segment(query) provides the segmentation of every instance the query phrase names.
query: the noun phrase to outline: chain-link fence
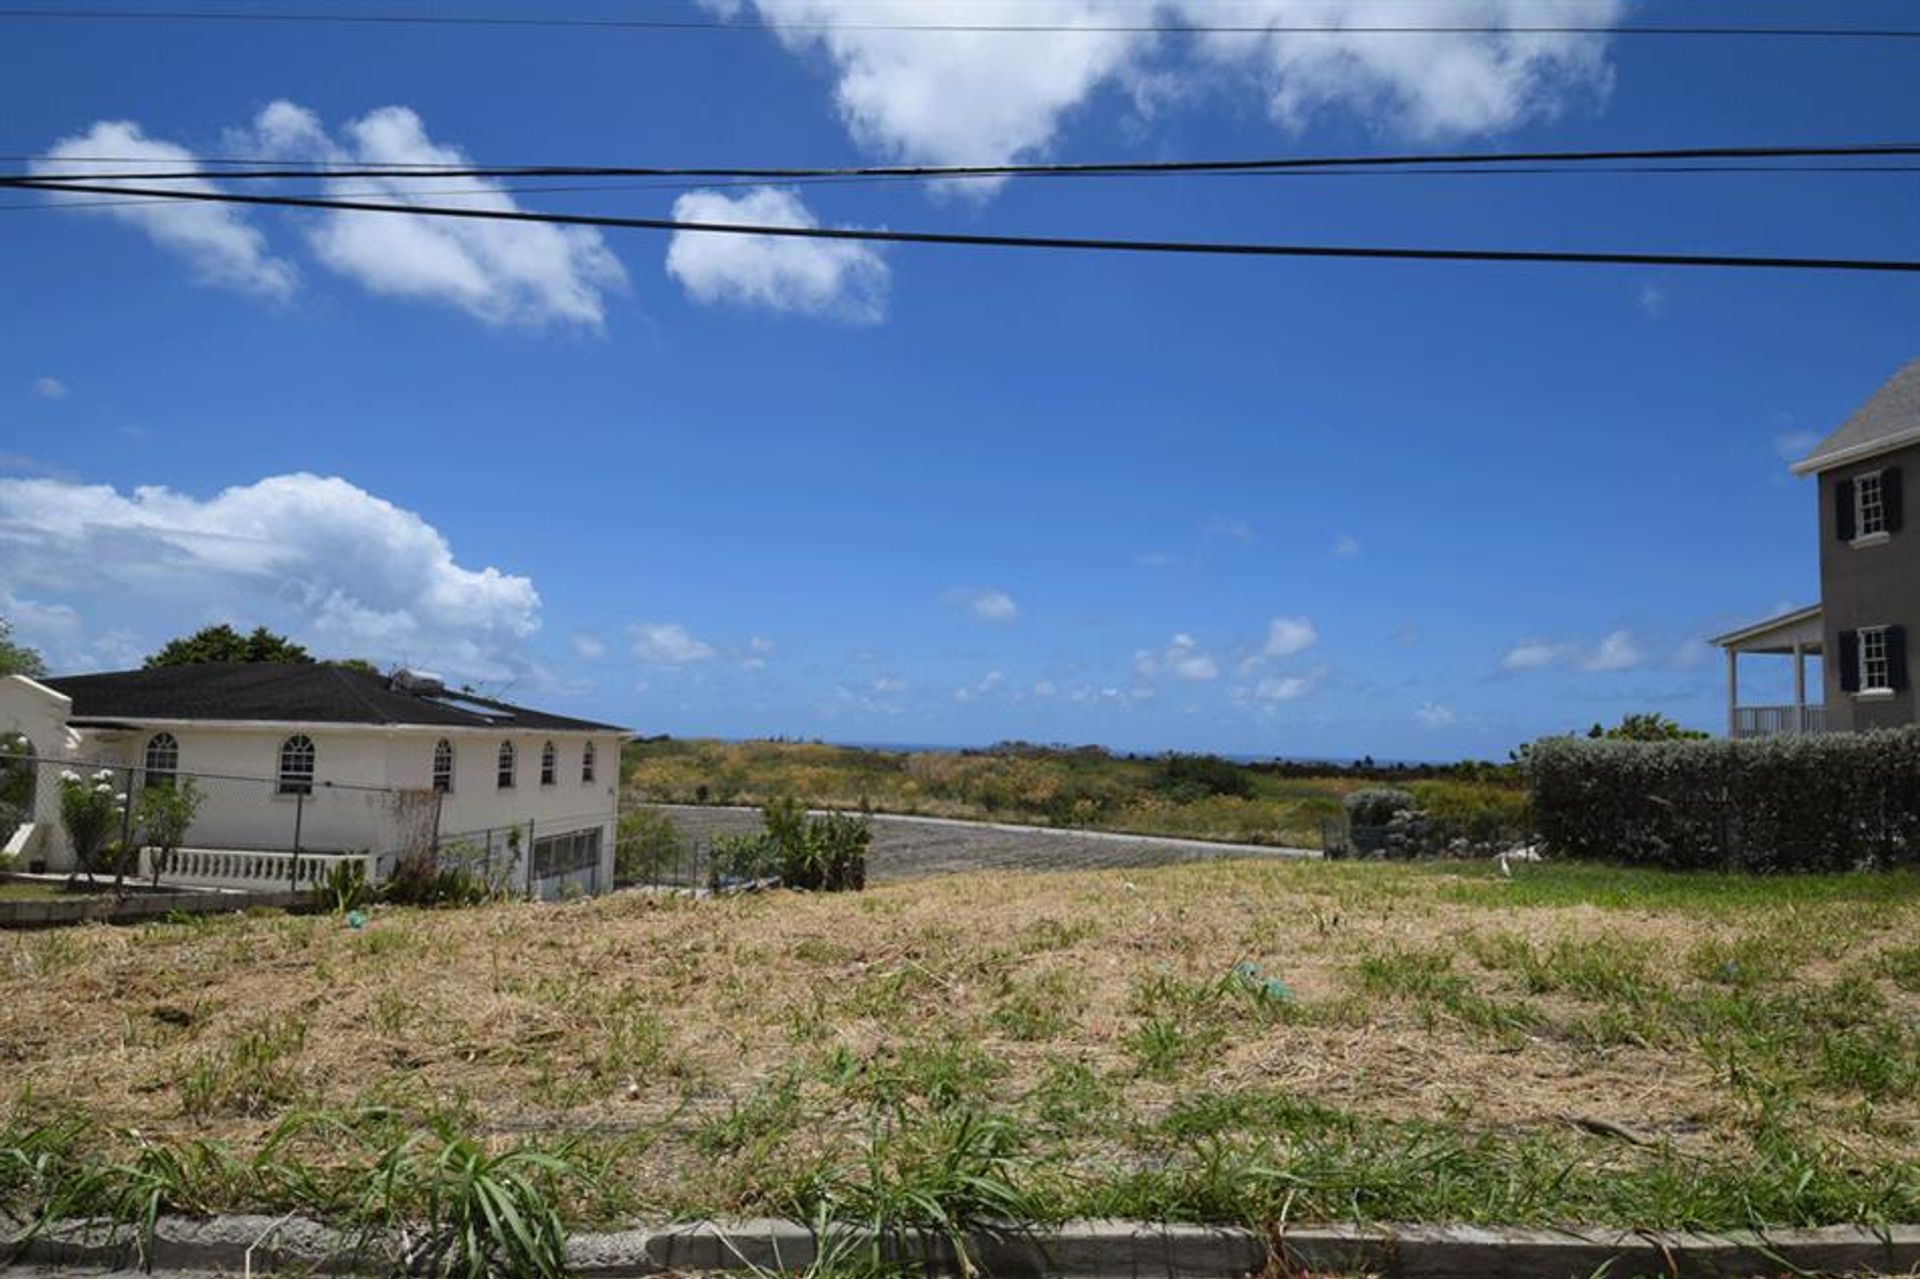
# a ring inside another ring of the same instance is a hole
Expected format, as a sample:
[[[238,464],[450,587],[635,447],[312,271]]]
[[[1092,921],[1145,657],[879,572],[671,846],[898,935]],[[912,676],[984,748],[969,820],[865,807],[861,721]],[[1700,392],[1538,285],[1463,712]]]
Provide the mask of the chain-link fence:
[[[421,804],[415,792],[330,781],[296,769],[272,778],[179,768],[163,755],[137,765],[103,759],[75,760],[36,756],[11,743],[0,742],[0,853],[11,867],[25,871],[66,870],[97,875],[138,876],[170,871],[201,879],[282,880],[291,888],[310,883],[320,864],[375,846],[377,834],[393,828],[396,811]],[[188,862],[177,855],[188,848],[202,855]],[[245,853],[256,860],[244,863],[232,855]]]

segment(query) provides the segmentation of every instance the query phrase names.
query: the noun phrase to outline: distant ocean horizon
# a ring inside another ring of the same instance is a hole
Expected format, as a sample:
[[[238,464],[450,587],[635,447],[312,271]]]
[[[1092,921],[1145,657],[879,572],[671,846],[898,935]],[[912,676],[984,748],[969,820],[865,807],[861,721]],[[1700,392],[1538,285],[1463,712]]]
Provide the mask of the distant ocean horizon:
[[[1068,750],[1097,746],[1115,756],[1149,758],[1170,753],[1205,754],[1239,764],[1321,764],[1345,766],[1369,759],[1376,765],[1400,765],[1415,766],[1445,764],[1455,761],[1394,758],[1371,756],[1313,756],[1202,751],[1171,751],[1167,749],[1127,749],[1092,743],[1033,742],[1028,744],[1049,749]],[[1003,743],[971,744],[936,743],[755,736],[742,738],[716,738],[731,743],[778,741],[800,743],[815,743],[839,747],[900,753],[924,753],[953,754],[986,752]]]

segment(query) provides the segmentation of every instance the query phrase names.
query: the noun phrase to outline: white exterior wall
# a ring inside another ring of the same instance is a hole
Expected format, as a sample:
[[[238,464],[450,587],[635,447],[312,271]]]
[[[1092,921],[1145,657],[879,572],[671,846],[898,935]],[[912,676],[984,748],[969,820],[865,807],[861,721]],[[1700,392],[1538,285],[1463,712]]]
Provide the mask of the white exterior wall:
[[[297,819],[302,851],[393,853],[434,829],[431,783],[434,748],[443,737],[454,746],[454,788],[438,800],[438,832],[448,839],[493,830],[496,849],[505,856],[507,827],[520,829],[520,863],[513,882],[525,888],[532,840],[593,828],[600,830],[601,863],[590,887],[604,892],[612,885],[621,735],[614,732],[528,732],[519,730],[320,724],[214,724],[190,721],[148,721],[136,729],[73,730],[68,727],[69,699],[22,676],[0,678],[0,732],[23,732],[39,756],[140,766],[151,736],[170,731],[179,743],[179,773],[192,774],[204,797],[187,842],[193,847],[271,851],[292,850]],[[276,793],[280,747],[294,733],[306,735],[315,745],[315,787],[302,799]],[[40,852],[52,870],[72,865],[59,826],[56,783],[42,777],[36,819]],[[497,787],[497,751],[507,739],[516,747],[516,784],[510,790]],[[540,785],[540,751],[551,740],[558,754],[554,784]],[[596,752],[595,781],[581,780],[583,748],[591,740]]]
[[[21,734],[28,740],[35,758],[69,760],[78,756],[82,741],[67,725],[71,699],[23,675],[0,676],[0,734]],[[35,831],[22,853],[22,862],[43,860],[64,864],[71,861],[60,822],[57,779],[59,769],[42,765],[37,769],[35,801],[31,819]]]
[[[515,881],[523,885],[533,839],[593,828],[601,829],[601,867],[595,883],[604,892],[612,883],[621,735],[608,732],[565,732],[537,733],[483,729],[438,730],[422,728],[398,731],[389,743],[389,785],[426,790],[430,787],[434,746],[444,737],[454,748],[454,787],[441,801],[439,829],[444,838],[494,835],[496,848],[504,848],[505,828],[521,829],[521,866]],[[510,790],[498,788],[498,750],[504,740],[515,745],[515,784]],[[540,785],[540,752],[547,741],[553,741],[558,756],[554,785]],[[596,751],[595,781],[589,785],[581,781],[582,750],[590,740]]]

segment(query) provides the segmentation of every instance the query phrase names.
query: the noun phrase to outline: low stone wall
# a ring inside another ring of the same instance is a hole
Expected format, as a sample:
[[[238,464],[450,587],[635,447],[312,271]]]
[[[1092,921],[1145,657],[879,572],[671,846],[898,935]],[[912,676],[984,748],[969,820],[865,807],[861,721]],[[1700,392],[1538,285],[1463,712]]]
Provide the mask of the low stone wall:
[[[212,890],[155,890],[148,886],[116,899],[111,893],[62,895],[58,897],[0,900],[0,929],[30,929],[92,923],[131,923],[166,917],[173,914],[200,915],[244,910],[252,906],[291,907],[310,903],[311,893],[282,890],[271,892],[247,892]]]

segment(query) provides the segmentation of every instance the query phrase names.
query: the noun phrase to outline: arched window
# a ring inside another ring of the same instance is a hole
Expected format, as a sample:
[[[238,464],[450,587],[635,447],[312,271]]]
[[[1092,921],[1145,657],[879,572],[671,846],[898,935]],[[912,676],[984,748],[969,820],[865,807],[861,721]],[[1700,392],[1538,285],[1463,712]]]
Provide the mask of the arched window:
[[[556,783],[557,763],[557,751],[555,745],[551,740],[544,744],[541,755],[541,768],[540,783],[544,786],[551,786]]]
[[[450,740],[441,739],[434,748],[432,760],[432,790],[437,793],[450,793],[453,787],[454,753]]]
[[[585,743],[583,748],[581,778],[582,784],[592,784],[595,780],[595,770],[596,756],[594,744],[590,741]]]
[[[280,747],[278,773],[278,794],[311,795],[314,785],[316,753],[314,743],[306,735],[295,735],[285,740]]]
[[[147,742],[144,754],[144,786],[148,788],[170,787],[175,784],[179,760],[179,749],[177,740],[171,733],[163,731],[152,736]]]
[[[515,749],[511,740],[500,743],[497,759],[497,789],[512,789],[515,785]]]

